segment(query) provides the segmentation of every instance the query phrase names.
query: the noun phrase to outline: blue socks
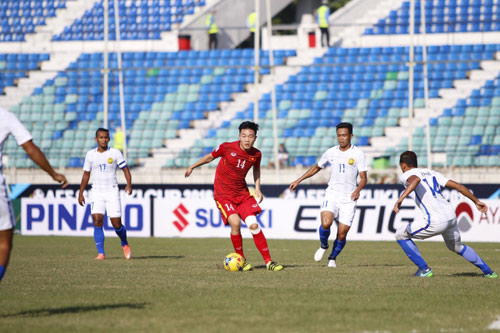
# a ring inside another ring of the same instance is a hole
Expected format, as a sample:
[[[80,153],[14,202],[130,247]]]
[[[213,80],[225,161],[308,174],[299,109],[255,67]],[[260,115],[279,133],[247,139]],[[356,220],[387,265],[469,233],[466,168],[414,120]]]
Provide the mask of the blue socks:
[[[339,241],[337,238],[334,242],[332,252],[329,257],[329,259],[336,259],[336,258],[340,253],[346,244],[347,240]]]
[[[490,267],[481,259],[473,249],[464,245],[463,249],[462,250],[459,254],[460,255],[480,269],[485,275],[493,273]]]
[[[331,232],[330,229],[323,229],[321,225],[319,228],[319,233],[321,245],[321,248],[326,249],[328,248],[328,240]]]
[[[119,229],[115,229],[116,234],[118,235],[121,241],[121,245],[122,247],[128,244],[126,230],[126,229],[123,224]]]
[[[104,237],[103,227],[94,227],[94,238],[97,250],[99,254],[105,254],[104,251],[104,243],[105,235]]]
[[[0,281],[1,281],[5,273],[6,269],[7,268],[1,265],[0,266]]]
[[[428,267],[427,263],[425,261],[421,255],[415,243],[411,240],[397,240],[398,243],[411,261],[421,269],[427,269]]]

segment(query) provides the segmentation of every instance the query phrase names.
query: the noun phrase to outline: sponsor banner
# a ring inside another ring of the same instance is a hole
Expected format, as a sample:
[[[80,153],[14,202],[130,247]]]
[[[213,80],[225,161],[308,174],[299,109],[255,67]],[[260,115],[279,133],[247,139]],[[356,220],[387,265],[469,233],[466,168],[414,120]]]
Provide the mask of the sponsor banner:
[[[47,235],[70,236],[93,236],[93,223],[90,209],[90,205],[80,206],[75,199],[49,199],[21,198],[21,233],[24,235]],[[149,199],[142,199],[126,198],[122,196],[122,224],[127,227],[127,237],[149,237],[151,234],[151,224],[150,220],[151,210]],[[105,216],[103,228],[106,236],[117,236],[109,219]]]
[[[191,184],[187,185],[177,184],[134,184],[132,198],[148,198],[153,197],[157,198],[174,199],[182,198],[191,199],[205,199],[209,200],[213,198],[213,184]],[[61,189],[58,184],[42,185],[19,184],[11,186],[11,193],[16,197],[51,198],[57,199],[68,198],[77,198],[80,186],[75,184],[69,186],[65,189]],[[261,188],[264,195],[269,198],[302,199],[316,200],[322,197],[327,184],[309,185],[302,183],[295,193],[288,190],[288,184],[282,185],[262,185]],[[403,189],[402,185],[390,184],[392,185],[380,184],[368,184],[360,193],[360,199],[376,199],[389,196],[393,193],[400,193]],[[480,199],[500,199],[500,184],[463,184],[468,188]],[[450,200],[461,196],[456,190],[443,189],[442,192],[445,197]],[[119,185],[123,192],[124,185]]]
[[[213,200],[194,200],[181,198],[176,200],[155,199],[154,236],[159,237],[228,237],[230,230],[229,226],[224,225]],[[320,224],[320,200],[303,200],[267,198],[261,204],[263,211],[257,219],[267,238],[274,239],[318,239],[317,230]],[[396,199],[388,198],[376,199],[365,199],[359,200],[355,217],[348,238],[352,240],[393,241],[396,230],[406,224],[422,218],[422,214],[412,200],[406,200],[400,208],[400,213],[396,214],[391,211]],[[451,200],[456,210],[463,241],[499,242],[500,238],[500,200],[485,200],[489,206],[488,214],[481,214],[469,200]],[[251,237],[250,231],[243,230],[242,235],[247,238]],[[430,239],[438,241],[443,240],[439,235]],[[247,229],[243,222],[242,229]]]

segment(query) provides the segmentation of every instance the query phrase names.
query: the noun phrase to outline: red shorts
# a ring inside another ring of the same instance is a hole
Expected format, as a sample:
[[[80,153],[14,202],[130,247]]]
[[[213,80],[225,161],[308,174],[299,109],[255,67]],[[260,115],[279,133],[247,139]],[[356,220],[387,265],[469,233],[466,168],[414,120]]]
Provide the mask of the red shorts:
[[[234,197],[220,196],[214,198],[217,206],[221,214],[222,219],[225,225],[228,225],[227,218],[232,215],[237,214],[244,221],[248,216],[261,214],[262,210],[253,196],[247,194],[243,195]]]

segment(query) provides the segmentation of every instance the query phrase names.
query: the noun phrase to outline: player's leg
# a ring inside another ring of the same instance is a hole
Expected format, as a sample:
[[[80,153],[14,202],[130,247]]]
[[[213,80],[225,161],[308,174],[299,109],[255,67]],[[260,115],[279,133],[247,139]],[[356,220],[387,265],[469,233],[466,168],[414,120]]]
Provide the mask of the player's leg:
[[[245,258],[245,256],[243,250],[243,244],[241,232],[241,220],[239,215],[235,213],[234,213],[227,217],[227,222],[230,226],[231,230],[230,235],[231,241],[233,245],[235,252],[239,254],[244,258]]]
[[[252,234],[255,244],[257,248],[261,254],[268,270],[279,271],[283,269],[283,266],[276,263],[271,260],[270,252],[268,247],[267,240],[259,224],[255,215],[250,215],[245,218],[245,223],[249,229]]]
[[[11,202],[7,195],[5,183],[0,183],[0,282],[4,275],[8,265],[11,251],[13,244],[13,238],[15,223],[15,219]]]
[[[474,250],[473,248],[465,245],[461,242],[461,236],[455,219],[451,222],[450,226],[442,235],[446,245],[450,251],[452,251],[460,255],[480,269],[485,277],[492,278],[497,278],[498,276],[484,261]]]
[[[347,242],[346,238],[351,226],[355,214],[356,208],[356,202],[351,200],[350,195],[346,194],[342,195],[337,194],[337,197],[335,201],[335,207],[337,207],[338,214],[337,215],[339,223],[338,222],[337,236],[334,242],[333,246],[332,251],[329,257],[328,267],[336,267],[336,260],[339,254],[341,253]]]
[[[6,230],[0,230],[0,281],[1,281],[6,271],[9,261],[10,255],[12,248],[13,244],[13,240],[14,228],[11,228]]]
[[[350,226],[345,224],[339,221],[337,233],[337,237],[334,242],[333,246],[332,251],[329,257],[329,261],[328,266],[331,267],[336,267],[336,259],[337,257],[341,252],[345,246],[347,242],[347,239],[346,239],[348,231],[350,230]]]
[[[230,236],[235,252],[239,254],[245,258],[243,250],[243,243],[241,233],[241,222],[240,218],[235,209],[234,205],[231,201],[224,197],[218,197],[213,199],[215,199],[216,205],[220,212],[222,220],[225,225],[229,224],[231,228]]]
[[[240,217],[244,220],[252,235],[256,246],[263,258],[265,263],[268,270],[277,271],[282,270],[283,266],[276,263],[271,260],[270,252],[268,246],[266,237],[257,220],[256,216],[262,212],[262,210],[258,204],[253,196],[245,196],[242,200],[237,206],[237,210]]]
[[[99,214],[95,213],[97,214],[92,214],[92,218],[94,223],[94,239],[96,246],[98,254],[96,258],[94,258],[98,260],[105,259],[104,243],[105,239],[103,228],[103,222],[104,214]]]
[[[396,232],[396,240],[410,260],[418,267],[418,271],[415,274],[415,276],[422,277],[430,277],[433,275],[432,271],[427,264],[421,255],[418,248],[412,240],[411,225],[409,224],[405,226],[400,228]]]
[[[120,239],[123,252],[126,259],[131,259],[131,250],[127,238],[127,233],[126,228],[121,222],[121,204],[118,190],[117,192],[112,192],[106,200],[106,209],[110,218],[111,223],[113,226],[117,235]]]
[[[318,230],[319,232],[320,244],[320,248],[315,252],[314,256],[314,260],[318,262],[321,261],[326,251],[329,247],[328,243],[329,237],[331,233],[331,226],[335,218],[333,211],[325,210],[320,212],[321,220],[321,224]]]

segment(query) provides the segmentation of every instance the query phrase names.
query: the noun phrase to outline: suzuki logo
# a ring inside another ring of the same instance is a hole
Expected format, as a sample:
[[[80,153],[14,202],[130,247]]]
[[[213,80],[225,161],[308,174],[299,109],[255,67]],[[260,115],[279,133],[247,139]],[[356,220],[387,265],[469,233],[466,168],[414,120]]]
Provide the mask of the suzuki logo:
[[[184,216],[188,214],[189,212],[183,204],[181,203],[173,212],[179,221],[174,221],[173,223],[176,228],[181,232],[187,227],[189,223]]]

